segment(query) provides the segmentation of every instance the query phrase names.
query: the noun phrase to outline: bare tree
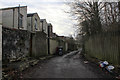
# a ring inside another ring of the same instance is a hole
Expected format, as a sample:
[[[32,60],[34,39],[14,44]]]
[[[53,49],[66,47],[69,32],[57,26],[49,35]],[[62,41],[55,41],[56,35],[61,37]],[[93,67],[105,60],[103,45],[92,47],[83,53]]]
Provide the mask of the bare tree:
[[[100,19],[99,14],[99,7],[101,3],[99,2],[89,1],[81,2],[80,0],[76,0],[70,5],[71,7],[71,11],[73,15],[77,17],[78,24],[79,24],[81,28],[78,29],[81,29],[80,34],[83,34],[81,35],[85,34],[92,35],[98,33],[100,33],[102,30]]]
[[[110,31],[108,30],[114,31],[118,29],[118,24],[120,20],[120,6],[119,8],[120,4],[119,2],[105,2],[101,4],[105,6],[102,8],[104,9],[100,10],[100,17],[103,28],[105,31]]]

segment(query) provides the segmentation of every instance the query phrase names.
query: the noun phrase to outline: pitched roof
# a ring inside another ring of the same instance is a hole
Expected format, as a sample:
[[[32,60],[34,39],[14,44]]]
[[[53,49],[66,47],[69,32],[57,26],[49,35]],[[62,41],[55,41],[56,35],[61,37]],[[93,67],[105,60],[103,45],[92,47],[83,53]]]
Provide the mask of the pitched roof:
[[[27,14],[27,17],[30,17],[34,15],[34,14],[38,14],[36,13],[31,13]]]
[[[40,21],[46,21],[46,19],[40,19]]]
[[[21,7],[19,8],[28,7],[26,6],[17,6],[15,7],[14,7],[2,8],[0,10],[5,10],[17,8]]]
[[[50,23],[48,23],[48,26],[52,26],[52,24]]]

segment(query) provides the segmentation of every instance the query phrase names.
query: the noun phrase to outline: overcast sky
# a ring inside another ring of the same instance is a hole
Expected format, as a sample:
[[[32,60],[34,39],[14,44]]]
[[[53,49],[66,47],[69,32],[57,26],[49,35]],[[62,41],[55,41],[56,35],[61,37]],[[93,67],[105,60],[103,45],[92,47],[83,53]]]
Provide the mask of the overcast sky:
[[[69,10],[69,6],[68,6],[65,4],[66,0],[6,0],[8,1],[4,0],[0,0],[0,8],[11,7],[18,6],[20,4],[22,6],[27,6],[28,12],[29,13],[33,13],[37,12],[39,15],[41,19],[46,19],[48,23],[52,23],[53,27],[53,32],[57,33],[59,35],[69,36],[70,35],[74,35],[75,29],[73,27],[74,21],[73,21],[68,13],[66,13],[64,12]]]

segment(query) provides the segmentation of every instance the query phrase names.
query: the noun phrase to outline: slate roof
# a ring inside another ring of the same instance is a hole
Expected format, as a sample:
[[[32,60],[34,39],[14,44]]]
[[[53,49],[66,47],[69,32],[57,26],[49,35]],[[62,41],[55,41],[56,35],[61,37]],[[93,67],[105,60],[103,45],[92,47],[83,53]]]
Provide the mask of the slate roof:
[[[28,16],[26,17],[31,17],[35,14],[38,14],[36,13],[30,13],[26,15]]]
[[[19,6],[15,7],[14,7],[2,8],[0,10],[6,10],[10,9],[19,8]],[[20,6],[20,8],[26,7],[28,6]]]

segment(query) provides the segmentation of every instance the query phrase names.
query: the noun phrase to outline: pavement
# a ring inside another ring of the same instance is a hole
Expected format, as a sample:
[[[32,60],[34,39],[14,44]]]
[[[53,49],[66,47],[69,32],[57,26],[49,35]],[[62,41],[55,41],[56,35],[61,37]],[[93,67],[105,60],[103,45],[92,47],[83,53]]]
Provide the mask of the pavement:
[[[43,62],[38,63],[37,65],[31,68],[30,68],[22,73],[23,77],[22,75],[22,78],[113,78],[108,74],[104,73],[99,67],[99,66],[88,61],[84,61],[84,59],[80,58],[80,52],[76,51],[72,51],[74,52],[71,52],[62,56],[60,56],[54,57],[48,60],[46,60]]]

